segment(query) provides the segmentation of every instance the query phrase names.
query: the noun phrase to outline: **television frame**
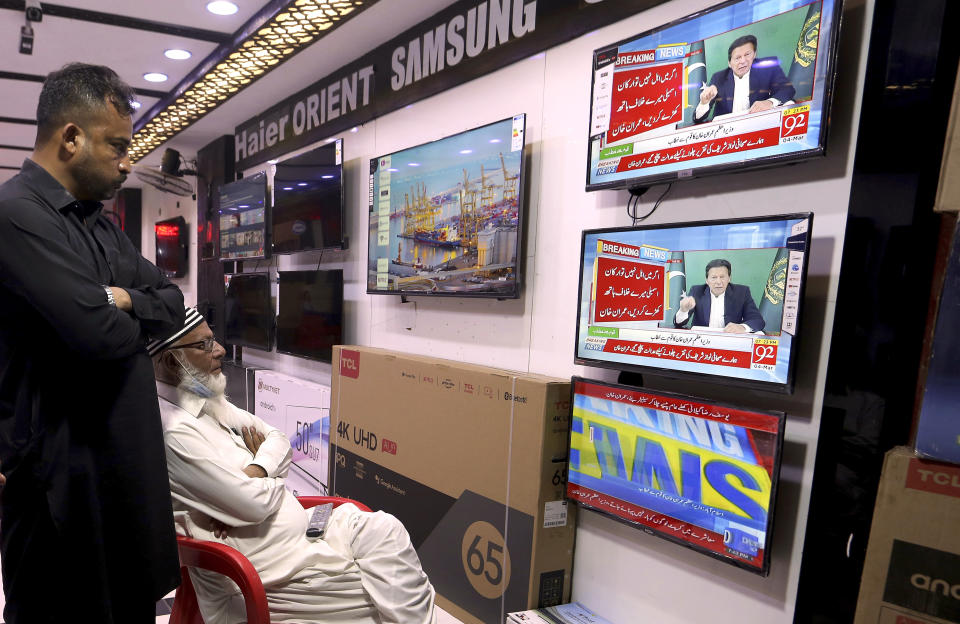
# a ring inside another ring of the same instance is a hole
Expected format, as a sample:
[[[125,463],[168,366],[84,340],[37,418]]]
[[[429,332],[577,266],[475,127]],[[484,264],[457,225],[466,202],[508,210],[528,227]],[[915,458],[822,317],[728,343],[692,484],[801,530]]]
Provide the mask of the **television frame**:
[[[364,265],[366,294],[406,297],[411,296],[493,299],[502,300],[520,298],[523,288],[523,270],[526,229],[525,220],[527,208],[526,204],[527,168],[527,113],[516,114],[429,141],[400,149],[370,159],[371,166],[370,195],[364,220],[364,230],[367,234],[367,252]],[[373,194],[373,164],[381,159],[443,141],[516,118],[523,117],[523,144],[520,150],[520,160],[518,172],[517,197],[517,224],[516,263],[514,269],[514,276],[515,287],[512,293],[484,292],[444,292],[384,290],[370,288],[369,273],[370,249],[369,224],[370,217],[375,207]]]
[[[311,251],[320,251],[328,249],[346,249],[348,245],[348,239],[345,218],[346,218],[344,168],[342,160],[343,146],[343,138],[338,138],[333,141],[325,143],[307,151],[279,162],[275,164],[272,192],[273,190],[273,200],[271,204],[271,234],[270,247],[272,255],[286,255]],[[331,148],[335,150],[335,163],[328,166],[339,168],[340,194],[339,208],[340,212],[340,239],[337,243],[320,247],[309,247],[301,249],[288,251],[278,251],[274,249],[273,233],[276,229],[277,201],[277,190],[276,171],[282,166],[296,159],[318,151]]]
[[[275,344],[276,332],[276,309],[273,303],[270,273],[269,271],[263,271],[228,273],[224,277],[230,279],[225,289],[224,300],[224,323],[223,334],[226,345],[245,347],[251,348],[267,352],[272,352]],[[256,344],[241,340],[232,342],[228,336],[229,324],[230,319],[227,312],[229,297],[229,284],[235,279],[239,277],[242,279],[250,276],[265,276],[268,284],[267,290],[266,309],[271,312],[271,317],[272,321],[268,333],[268,346],[265,347],[261,344]]]
[[[787,415],[784,411],[740,407],[729,403],[672,392],[645,388],[573,376],[571,380],[570,399],[570,425],[567,436],[567,452],[572,452],[572,437],[574,433],[574,413],[578,382],[611,388],[618,391],[655,395],[661,398],[700,403],[724,409],[755,414],[777,419],[776,445],[773,451],[773,462],[769,500],[764,538],[765,542],[763,561],[759,568],[734,557],[707,549],[643,523],[632,521],[599,506],[582,501],[570,495],[570,488],[576,486],[570,479],[572,471],[568,463],[567,476],[564,488],[564,499],[631,527],[638,528],[646,533],[764,577],[768,576],[772,555],[771,550],[781,469],[783,465],[783,450]],[[628,501],[623,501],[633,506],[689,524],[685,521]],[[599,492],[616,500],[624,500],[614,496]],[[701,476],[704,469],[701,465]]]
[[[344,286],[343,273],[342,269],[331,269],[318,271],[302,270],[278,271],[278,310],[274,325],[274,343],[276,352],[313,361],[328,363],[332,363],[332,346],[331,349],[331,355],[329,359],[304,354],[281,348],[279,339],[280,333],[279,319],[280,315],[279,308],[283,300],[280,289],[283,273],[310,273],[314,274],[324,272],[324,273],[338,271],[341,273],[340,290],[341,321],[340,326],[341,331],[340,340],[343,341],[343,329],[345,317],[343,310],[344,298]]]
[[[792,394],[797,370],[798,343],[802,335],[801,329],[812,239],[813,212],[771,215],[725,219],[591,229],[582,231],[578,279],[578,293],[576,305],[576,322],[574,336],[574,360],[575,364],[685,380],[732,384],[741,387],[785,394]],[[798,330],[791,340],[786,380],[782,383],[747,379],[710,373],[678,370],[672,368],[616,362],[587,358],[579,356],[580,328],[582,306],[585,247],[587,236],[621,231],[690,228],[745,223],[755,223],[769,221],[783,221],[792,219],[806,219],[808,223],[797,303],[797,320]]]
[[[592,142],[593,136],[592,131],[595,79],[598,55],[618,48],[623,45],[699,18],[732,5],[749,2],[753,0],[728,0],[594,50],[591,65],[590,110],[587,129],[587,148],[585,188],[587,192],[611,189],[645,189],[652,185],[729,173],[745,172],[801,162],[826,155],[828,136],[836,77],[838,72],[837,63],[843,6],[843,0],[821,0],[833,3],[834,20],[829,47],[824,47],[818,38],[818,55],[821,49],[827,54],[823,101],[821,112],[819,147],[801,151],[746,159],[745,161],[687,168],[660,174],[653,174],[606,182],[591,183]]]
[[[155,239],[155,259],[157,268],[168,278],[181,278],[187,275],[189,268],[189,234],[187,230],[187,224],[184,216],[178,216],[163,220],[154,223]],[[157,226],[174,225],[178,227],[177,244],[178,251],[177,258],[178,269],[172,272],[165,269],[161,266],[160,258],[156,257],[159,255],[160,247],[159,241],[160,236],[157,232]]]
[[[263,255],[238,257],[226,256],[222,243],[222,238],[218,238],[217,245],[218,258],[220,262],[242,262],[252,260],[263,260],[271,257],[272,239],[272,219],[271,196],[268,177],[265,171],[259,171],[255,173],[221,185],[217,188],[219,210],[217,216],[218,221],[217,226],[218,237],[222,237],[223,231],[220,222],[223,212],[222,203],[219,199],[225,187],[255,178],[259,176],[263,176],[264,202],[264,250]]]

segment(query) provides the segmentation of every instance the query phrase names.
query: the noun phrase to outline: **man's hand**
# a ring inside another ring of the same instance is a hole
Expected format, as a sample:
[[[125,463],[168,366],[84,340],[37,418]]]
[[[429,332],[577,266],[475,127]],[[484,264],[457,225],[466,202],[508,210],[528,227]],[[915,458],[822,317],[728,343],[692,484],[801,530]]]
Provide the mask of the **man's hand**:
[[[758,100],[752,104],[749,110],[749,113],[753,113],[760,112],[772,109],[774,105],[771,101],[767,100]]]
[[[242,437],[245,445],[252,454],[256,455],[257,451],[265,439],[265,436],[254,427],[242,427]]]
[[[217,539],[223,539],[227,537],[227,532],[229,527],[218,520],[210,517],[211,530]]]
[[[127,312],[132,312],[132,301],[127,291],[123,288],[108,286],[107,288],[112,292],[115,302],[116,307],[121,310]]]
[[[738,323],[729,323],[724,327],[724,332],[729,333],[746,333],[747,331],[743,325]]]
[[[260,466],[256,464],[251,464],[243,469],[244,474],[252,478],[264,478],[268,476],[266,471]]]
[[[679,303],[679,309],[683,312],[688,313],[695,307],[696,303],[695,299],[691,296],[682,297]]]
[[[242,438],[246,447],[255,456],[259,448],[265,439],[265,436],[254,427],[242,427]],[[256,464],[251,464],[242,470],[246,475],[252,478],[263,478],[268,476],[266,471],[260,466]]]
[[[714,85],[710,85],[702,88],[700,95],[700,103],[705,105],[710,103],[718,94],[718,88]]]

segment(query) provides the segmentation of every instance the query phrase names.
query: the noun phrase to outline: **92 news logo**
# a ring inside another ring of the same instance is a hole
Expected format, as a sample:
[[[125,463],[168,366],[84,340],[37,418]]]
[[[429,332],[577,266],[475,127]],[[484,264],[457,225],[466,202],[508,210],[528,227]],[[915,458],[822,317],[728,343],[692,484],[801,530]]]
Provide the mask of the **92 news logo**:
[[[780,143],[796,141],[801,141],[805,139],[808,129],[810,106],[806,105],[784,110],[781,121],[780,137]]]
[[[761,370],[774,371],[777,361],[778,340],[763,337],[754,339],[751,355],[751,368],[755,370]]]

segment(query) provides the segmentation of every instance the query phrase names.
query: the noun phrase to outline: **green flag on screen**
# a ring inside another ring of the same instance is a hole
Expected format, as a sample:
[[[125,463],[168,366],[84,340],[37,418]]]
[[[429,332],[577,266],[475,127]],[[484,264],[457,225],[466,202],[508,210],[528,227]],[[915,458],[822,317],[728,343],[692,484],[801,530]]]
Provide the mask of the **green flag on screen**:
[[[664,320],[659,323],[660,327],[674,328],[674,317],[678,309],[681,296],[685,293],[686,287],[684,252],[680,251],[673,251],[665,268],[666,274],[665,278],[666,284],[665,300],[668,306],[665,311]]]
[[[701,88],[707,81],[703,40],[691,43],[688,55],[685,60],[683,88],[683,120],[677,127],[689,126],[693,124],[695,109],[699,102]]]
[[[812,97],[821,17],[821,2],[817,1],[809,5],[808,11],[799,35],[788,77],[796,91],[793,99],[797,102],[808,100]]]
[[[780,247],[770,269],[760,302],[759,310],[765,321],[764,333],[772,334],[780,333],[781,329],[784,296],[789,258],[788,248]]]

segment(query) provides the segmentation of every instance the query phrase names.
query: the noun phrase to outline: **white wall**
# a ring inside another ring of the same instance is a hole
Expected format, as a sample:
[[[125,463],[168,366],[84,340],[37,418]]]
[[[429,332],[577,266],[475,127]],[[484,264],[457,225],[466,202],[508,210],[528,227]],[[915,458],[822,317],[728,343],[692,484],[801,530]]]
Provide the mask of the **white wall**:
[[[189,234],[188,265],[188,273],[182,278],[172,278],[171,281],[179,286],[184,296],[185,304],[194,307],[197,303],[197,203],[191,196],[180,196],[158,190],[144,183],[142,190],[142,235],[141,244],[142,256],[155,263],[156,253],[154,226],[156,222],[180,216],[184,217]]]
[[[675,0],[388,115],[345,135],[346,224],[352,242],[349,251],[324,253],[322,267],[345,269],[345,341],[563,377],[575,374],[613,380],[614,373],[573,365],[580,235],[582,229],[628,225],[625,191],[584,192],[591,54],[594,49],[710,6],[715,0]],[[827,158],[786,167],[678,183],[648,223],[815,211],[796,393],[788,397],[687,382],[682,384],[647,377],[649,385],[733,401],[748,407],[785,410],[789,414],[769,578],[761,578],[590,512],[580,513],[572,594],[616,623],[651,622],[775,623],[792,621],[809,501],[850,184],[859,107],[859,86],[863,81],[873,0],[848,0],[845,11],[839,73]],[[528,186],[525,285],[522,298],[512,301],[411,298],[408,304],[395,297],[365,295],[368,159],[520,113],[527,112]],[[329,384],[330,365],[244,348],[244,361]],[[282,270],[316,268],[319,252],[276,257],[269,264]],[[144,224],[152,226],[151,209],[163,203],[163,218],[178,214],[145,189]],[[663,187],[656,187],[642,200],[639,212],[647,211]],[[153,241],[144,241],[145,256],[152,252]],[[188,287],[195,293],[195,266]]]

